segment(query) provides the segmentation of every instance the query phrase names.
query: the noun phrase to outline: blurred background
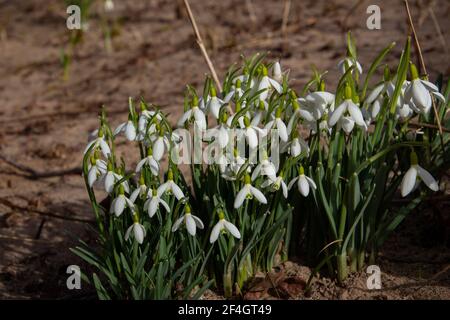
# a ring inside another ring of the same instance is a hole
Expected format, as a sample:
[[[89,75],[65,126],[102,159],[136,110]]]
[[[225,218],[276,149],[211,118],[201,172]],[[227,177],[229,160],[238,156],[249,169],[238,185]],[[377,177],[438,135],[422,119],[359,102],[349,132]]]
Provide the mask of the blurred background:
[[[209,71],[198,48],[182,0],[115,0],[105,5],[104,1],[0,0],[0,298],[79,298],[90,294],[89,288],[81,292],[71,292],[65,287],[67,265],[82,263],[68,250],[81,238],[86,241],[93,237],[89,226],[93,219],[81,174],[82,152],[87,142],[88,133],[97,127],[97,113],[104,104],[113,126],[125,120],[128,112],[128,97],[144,97],[146,101],[160,105],[173,122],[183,110],[183,93],[188,83],[201,90],[204,77]],[[395,68],[409,30],[403,1],[347,0],[222,0],[189,0],[208,51],[221,81],[230,63],[239,62],[241,54],[248,56],[258,52],[267,53],[269,58],[280,60],[283,70],[289,69],[292,86],[300,90],[310,78],[312,64],[320,71],[328,70],[327,87],[333,91],[339,77],[336,64],[346,53],[345,33],[351,29],[357,41],[359,59],[365,71],[376,55],[392,41],[398,42],[387,60]],[[399,236],[388,243],[386,250],[394,254],[394,260],[382,261],[382,269],[393,286],[402,286],[389,293],[377,293],[379,298],[405,297],[410,298],[450,298],[448,231],[449,197],[430,205],[430,210],[406,221]],[[433,82],[441,72],[445,77],[450,73],[449,56],[450,0],[426,1],[410,0],[411,10],[429,74]],[[71,4],[81,4],[83,32],[66,29],[67,6]],[[369,30],[366,25],[368,6],[374,4],[381,8],[381,30]],[[352,289],[336,289],[331,293],[323,293],[322,298],[352,298]],[[420,241],[420,234],[433,235],[428,242]],[[128,165],[134,165],[138,159],[131,158]]]

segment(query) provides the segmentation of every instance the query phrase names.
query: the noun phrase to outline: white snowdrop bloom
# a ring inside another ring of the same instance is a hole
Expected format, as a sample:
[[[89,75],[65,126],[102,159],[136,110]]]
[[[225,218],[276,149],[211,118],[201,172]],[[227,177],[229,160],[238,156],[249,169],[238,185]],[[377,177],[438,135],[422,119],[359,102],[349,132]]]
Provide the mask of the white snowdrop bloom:
[[[266,176],[272,177],[276,176],[276,170],[277,172],[275,165],[270,161],[266,152],[264,152],[262,161],[255,167],[251,176],[251,180],[253,181],[261,175]]]
[[[274,129],[276,129],[280,138],[282,142],[287,142],[288,138],[288,133],[287,128],[285,124],[281,118],[282,110],[280,107],[276,110],[275,114],[275,118],[267,123],[264,130],[268,131]]]
[[[114,2],[111,0],[105,0],[104,4],[104,8],[106,12],[110,12],[114,10]]]
[[[273,79],[279,83],[281,83],[283,80],[283,76],[280,63],[278,62],[280,61],[277,61],[273,64],[272,69],[272,75]]]
[[[422,113],[427,114],[432,106],[432,95],[445,104],[445,98],[439,91],[436,85],[428,81],[420,79],[418,73],[417,69],[414,64],[411,64],[411,72],[412,78],[411,82],[407,86],[405,92],[405,99],[406,103],[412,103],[411,107],[419,109]]]
[[[154,140],[152,148],[153,152],[153,158],[157,161],[159,162],[162,158],[163,157],[166,150],[170,149],[170,142],[168,137],[164,134],[164,130],[162,128],[159,130],[159,134],[158,137]]]
[[[251,125],[254,126],[258,126],[260,123],[266,116],[268,108],[268,104],[267,101],[261,100],[259,100],[258,106],[254,112],[251,121]]]
[[[144,204],[144,211],[147,211],[151,219],[158,210],[160,204],[163,206],[168,213],[170,212],[170,208],[168,204],[162,199],[161,200],[161,196],[156,189],[152,189],[154,190],[149,190],[147,197],[148,195],[148,197]]]
[[[104,183],[105,191],[110,194],[113,191],[115,183],[123,178],[123,176],[113,171],[112,167],[109,162],[108,165],[108,170],[104,177]],[[126,181],[121,182],[121,184],[124,188],[125,192],[128,193],[130,192],[128,181],[124,180]]]
[[[315,120],[318,120],[330,111],[334,110],[335,95],[326,91],[325,90],[325,83],[322,79],[318,87],[318,91],[312,92],[307,95],[304,100],[305,109],[311,113]],[[309,119],[305,119],[309,121]]]
[[[296,181],[297,183],[298,189],[301,194],[305,197],[309,196],[310,187],[314,189],[318,189],[314,181],[309,177],[304,174],[304,170],[303,166],[300,166],[299,171],[299,176],[295,178],[289,183],[288,188],[290,190]]]
[[[158,194],[161,195],[167,192],[172,193],[173,193],[177,200],[180,200],[185,197],[181,189],[173,180],[173,173],[171,169],[169,169],[167,176],[167,181],[159,186],[157,190]]]
[[[136,211],[133,215],[133,223],[127,230],[125,234],[125,239],[127,242],[131,235],[133,235],[134,239],[140,244],[142,244],[145,236],[146,236],[146,231],[144,227],[144,226],[139,223],[139,218],[137,213]]]
[[[347,68],[348,68],[352,67],[356,62],[356,68],[355,68],[359,74],[362,74],[362,70],[363,71],[360,63],[354,59],[349,57],[347,57],[344,59],[339,61],[338,63],[338,67],[339,71],[343,74],[346,72]],[[353,72],[355,70],[352,70],[352,74]]]
[[[96,157],[95,155],[91,157],[91,159],[88,171],[88,183],[91,188],[93,187],[94,183],[100,179],[106,174],[107,170],[107,165],[105,161],[97,158]]]
[[[174,232],[179,229],[180,225],[184,222],[185,225],[187,230],[190,235],[195,236],[196,234],[196,228],[203,229],[204,227],[203,222],[196,216],[191,214],[191,209],[189,205],[187,204],[185,208],[185,214],[176,220],[172,228],[172,232]]]
[[[283,195],[286,199],[288,196],[288,188],[284,180],[283,173],[281,173],[278,177],[276,176],[268,176],[268,179],[261,184],[261,187],[264,188],[271,187],[274,191],[278,191],[281,186]]]
[[[248,117],[244,115],[244,120],[243,120],[245,128],[243,129],[244,131],[244,135],[250,148],[253,149],[257,147],[258,145],[258,133],[262,135],[263,137],[266,133],[266,131],[254,125],[252,125]]]
[[[260,99],[262,100],[266,100],[268,96],[271,89],[275,90],[280,94],[281,94],[283,90],[281,85],[276,81],[268,76],[268,71],[267,69],[264,65],[262,70],[263,76],[258,85],[258,90],[256,91],[264,90],[264,91],[260,93]]]
[[[217,223],[213,228],[210,235],[210,243],[214,243],[218,238],[221,232],[223,231],[227,231],[231,233],[235,238],[240,239],[241,235],[237,227],[233,224],[225,219],[224,214],[221,210],[218,215],[219,215],[219,220]]]
[[[211,97],[208,102],[207,105],[207,110],[212,113],[215,118],[218,119],[219,117],[220,108],[225,104],[225,102],[217,97],[217,95],[216,91],[214,87],[211,87],[210,92]]]
[[[263,193],[259,190],[251,185],[251,177],[247,174],[246,173],[245,178],[244,187],[239,191],[235,199],[234,204],[234,208],[236,209],[240,207],[246,199],[251,199],[254,197],[260,202],[263,204],[267,204],[267,200]]]
[[[420,179],[424,182],[426,186],[435,192],[439,190],[439,187],[437,182],[429,172],[423,168],[418,164],[418,159],[417,154],[413,151],[410,155],[410,160],[411,166],[404,176],[401,183],[401,194],[404,198],[418,186]]]
[[[139,180],[139,187],[134,190],[130,196],[130,200],[134,203],[135,203],[138,197],[142,197],[141,198],[145,196],[147,192],[147,187],[145,184],[144,176],[142,173]]]
[[[125,133],[125,137],[130,141],[134,141],[135,140],[137,135],[137,131],[135,126],[133,122],[130,119],[126,122],[121,124],[116,128],[114,132],[114,136],[116,136],[121,133],[123,132]]]
[[[125,192],[123,187],[122,184],[119,188],[119,195],[112,201],[110,209],[110,214],[114,214],[118,217],[122,214],[125,209],[125,208],[129,208],[133,211],[135,207],[134,204],[129,198],[125,196]]]
[[[150,169],[153,175],[158,176],[159,174],[159,163],[154,159],[153,154],[151,147],[150,146],[147,150],[147,156],[143,159],[139,161],[136,167],[135,172],[140,172],[145,164],[146,165],[150,168]]]
[[[204,112],[199,108],[198,103],[198,98],[194,97],[191,108],[185,112],[178,122],[178,127],[180,127],[184,126],[186,122],[188,122],[193,118],[194,118],[194,122],[197,126],[198,128],[202,130],[206,130],[207,125],[206,122],[206,118]]]
[[[306,154],[309,154],[309,147],[307,143],[298,135],[298,131],[293,131],[292,138],[291,142],[286,146],[289,148],[289,152],[292,157],[296,157],[300,155],[302,152],[306,152]]]
[[[136,139],[136,140],[141,141],[148,135],[153,135],[156,131],[156,123],[163,120],[160,114],[154,111],[150,111],[146,109],[143,109],[139,117],[138,124],[138,133]],[[149,121],[151,121],[151,124],[149,124]]]
[[[224,148],[228,145],[230,138],[230,129],[227,123],[228,118],[226,113],[223,113],[221,118],[219,121],[219,125],[213,128],[206,131],[204,137],[208,140],[214,139],[214,141],[218,143],[219,147],[223,149]]]
[[[344,116],[340,118],[337,124],[338,128],[339,129],[343,129],[345,133],[350,134],[354,128],[355,122],[350,116]]]
[[[110,148],[108,144],[105,140],[103,132],[103,128],[98,129],[98,137],[89,142],[84,151],[83,154],[86,154],[89,149],[93,146],[91,150],[95,152],[96,149],[100,148],[101,151],[104,156],[104,157],[108,158],[110,156],[111,152]]]
[[[409,104],[402,104],[402,105],[397,107],[396,111],[396,115],[400,120],[404,120],[409,119],[412,115],[413,117],[414,112],[411,108]]]
[[[359,126],[367,130],[367,126],[365,122],[361,111],[357,105],[352,101],[352,95],[350,86],[346,85],[345,92],[346,98],[335,110],[331,112],[328,122],[329,126],[334,126],[339,120],[345,116],[347,112],[353,121]],[[344,120],[345,123],[349,121]]]
[[[234,86],[233,85],[229,93],[227,94],[226,95],[223,100],[224,103],[227,103],[233,100],[233,98],[236,98],[235,102],[236,101],[241,98],[244,93],[244,92],[242,89],[242,81],[239,79],[237,79]]]

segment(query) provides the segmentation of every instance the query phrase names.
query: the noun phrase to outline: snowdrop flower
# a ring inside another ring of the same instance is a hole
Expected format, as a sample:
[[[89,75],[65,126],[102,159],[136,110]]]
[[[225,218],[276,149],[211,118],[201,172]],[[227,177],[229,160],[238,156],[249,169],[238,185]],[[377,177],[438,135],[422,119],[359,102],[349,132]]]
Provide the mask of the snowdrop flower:
[[[365,122],[361,111],[357,105],[352,101],[352,96],[351,89],[348,84],[345,89],[345,94],[346,98],[330,115],[328,122],[329,126],[334,126],[339,120],[345,116],[346,112],[348,112],[351,118],[351,120],[359,126],[367,130],[367,126]],[[348,118],[343,120],[343,122],[349,124]],[[341,125],[343,124],[341,121]]]
[[[107,170],[107,172],[104,178],[104,183],[105,191],[110,194],[113,192],[114,186],[115,183],[123,178],[123,176],[115,172],[114,171],[112,167],[111,163],[108,163]],[[126,193],[129,193],[129,185],[127,181],[124,181],[120,184],[123,186]]]
[[[416,66],[412,63],[410,67],[412,79],[408,85],[405,91],[405,102],[410,103],[412,108],[416,107],[418,109],[423,113],[427,114],[431,108],[432,102],[432,95],[438,99],[445,103],[445,99],[443,95],[439,91],[437,87],[432,83],[428,81],[420,79],[418,73]]]
[[[150,147],[148,148],[147,149],[147,157],[146,157],[140,161],[138,163],[135,170],[136,172],[140,172],[145,164],[146,165],[150,168],[150,169],[153,175],[158,176],[159,174],[159,163],[155,160],[153,156],[153,152],[151,147]]]
[[[156,189],[152,189],[154,190],[149,190],[148,194],[148,198],[144,204],[144,210],[148,212],[150,218],[153,217],[156,212],[157,211],[160,204],[163,205],[163,206],[168,213],[170,212],[170,208],[168,204],[162,199],[161,200],[161,196]]]
[[[189,205],[188,203],[185,208],[185,214],[176,220],[172,228],[172,232],[174,232],[179,229],[180,226],[183,221],[185,225],[187,230],[190,235],[195,236],[196,234],[196,228],[203,229],[204,227],[203,222],[196,216],[191,214],[191,209]]]
[[[142,173],[139,180],[139,187],[133,191],[134,192],[130,195],[130,199],[134,204],[138,197],[143,197],[147,192],[147,187],[145,184],[144,176]]]
[[[303,119],[309,122],[316,122],[321,116],[317,115],[317,117],[314,116],[314,111],[315,107],[309,108],[307,100],[300,98],[299,100],[293,90],[290,94],[291,98],[291,104],[293,112],[289,120],[287,127],[287,133],[290,134],[296,125],[299,118]],[[300,101],[305,107],[305,108],[300,107]]]
[[[274,164],[270,161],[266,152],[264,150],[263,159],[255,168],[251,176],[251,180],[253,181],[258,177],[261,175],[272,177],[276,176],[276,169]]]
[[[263,204],[267,204],[267,200],[263,193],[259,190],[251,185],[251,177],[247,174],[246,173],[244,183],[245,183],[244,187],[239,191],[235,199],[234,204],[234,208],[236,209],[240,207],[246,199],[251,199],[254,197],[260,202]]]
[[[125,196],[125,192],[123,186],[121,186],[123,185],[119,186],[119,195],[112,201],[110,209],[110,214],[115,214],[117,218],[118,217],[122,214],[125,209],[125,208],[129,208],[133,210],[134,210],[134,204],[130,199]]]
[[[299,171],[299,176],[295,178],[289,183],[288,188],[290,190],[296,181],[297,183],[298,189],[301,194],[305,197],[307,197],[309,193],[310,189],[310,187],[314,189],[317,189],[315,182],[309,177],[308,177],[304,174],[304,170],[303,166],[300,166]]]
[[[282,110],[280,106],[276,111],[275,115],[275,119],[268,122],[265,127],[265,130],[269,130],[275,128],[277,131],[280,137],[281,141],[286,142],[287,142],[288,138],[288,134],[286,126],[281,118]]]
[[[92,188],[94,184],[97,180],[105,175],[107,170],[107,165],[105,161],[100,159],[99,158],[98,152],[96,152],[91,156],[90,163],[90,167],[88,170],[88,183],[91,188]]]
[[[138,133],[136,139],[136,140],[141,141],[148,135],[153,135],[156,131],[156,124],[158,121],[162,121],[162,118],[160,114],[154,111],[151,111],[147,110],[144,104],[141,104],[142,109],[143,108],[139,117],[138,124]],[[149,121],[151,121],[151,123],[149,126]]]
[[[286,146],[289,148],[289,152],[292,157],[296,157],[300,155],[303,151],[309,154],[309,147],[307,143],[300,137],[299,136],[298,131],[293,131],[292,134],[292,139],[290,143]]]
[[[164,130],[165,129],[161,127],[159,130],[159,134],[157,138],[154,140],[152,149],[153,151],[153,157],[156,161],[160,161],[162,158],[165,152],[166,149],[167,151],[170,147],[170,143],[169,138],[165,135]]]
[[[167,176],[167,181],[161,185],[159,186],[157,191],[160,196],[166,192],[173,193],[175,197],[179,200],[185,197],[181,189],[173,180],[173,173],[171,169],[169,169]]]
[[[264,181],[261,185],[262,188],[271,187],[274,191],[278,191],[281,186],[283,194],[283,195],[286,199],[288,196],[288,188],[284,180],[283,173],[282,171],[278,177],[274,176],[268,176],[268,180]]]
[[[191,120],[192,116],[194,118],[194,122],[198,127],[198,128],[202,130],[206,130],[207,125],[206,124],[206,119],[205,115],[198,105],[198,98],[194,96],[191,108],[185,112],[178,122],[178,126],[181,127]]]
[[[224,105],[225,102],[217,97],[217,95],[216,91],[214,87],[211,87],[210,92],[211,97],[209,100],[207,104],[207,110],[209,110],[213,115],[217,120],[219,117],[220,108]]]
[[[108,158],[110,156],[111,152],[110,148],[108,144],[105,140],[103,132],[103,128],[98,129],[98,137],[93,140],[89,142],[84,151],[83,154],[86,154],[89,149],[93,146],[92,149],[94,151],[99,148],[104,156],[104,157]]]
[[[280,61],[277,61],[273,64],[272,69],[272,73],[273,79],[279,83],[281,83],[283,80],[283,76],[280,63],[278,62]]]
[[[135,126],[131,118],[131,114],[130,113],[128,121],[119,125],[115,130],[114,132],[114,136],[118,135],[120,133],[124,132],[127,139],[127,140],[132,141],[134,141],[136,139],[137,131]]]
[[[352,67],[356,62],[356,69],[360,75],[361,73],[362,75],[362,68],[359,62],[355,59],[350,57],[346,57],[345,59],[339,61],[338,63],[338,67],[339,71],[343,74],[348,70],[346,69]],[[353,69],[352,72],[353,74]]]
[[[133,235],[135,240],[140,244],[142,244],[145,236],[146,236],[146,232],[144,226],[139,223],[139,217],[137,212],[134,212],[133,217],[133,223],[127,230],[125,236],[125,240],[128,240],[130,237],[132,233]]]
[[[236,98],[236,101],[240,99],[244,93],[244,92],[241,87],[242,87],[242,83],[241,79],[237,79],[235,84],[227,95],[224,97],[223,102],[226,103],[230,102],[233,98]]]
[[[258,145],[258,133],[260,133],[264,135],[266,132],[255,125],[252,125],[248,117],[244,115],[243,119],[244,125],[245,126],[244,133],[245,137],[250,148],[253,149],[257,147]]]
[[[241,235],[239,231],[235,225],[225,219],[224,214],[221,210],[218,215],[219,215],[219,221],[213,228],[211,232],[210,239],[210,243],[214,243],[218,238],[221,232],[223,231],[227,231],[231,233],[235,238],[240,239]]]
[[[205,132],[205,138],[208,139],[214,138],[214,141],[217,141],[219,147],[223,149],[224,148],[228,145],[230,137],[229,138],[229,133],[230,129],[227,123],[228,117],[226,113],[222,113],[221,119],[219,121],[219,125]]]
[[[417,154],[413,151],[410,155],[410,160],[411,166],[404,176],[401,183],[401,193],[402,197],[405,197],[417,187],[419,183],[419,178],[424,182],[426,186],[435,192],[439,190],[438,184],[431,174],[423,168],[418,164],[418,159]]]
[[[260,99],[262,100],[266,100],[269,94],[269,90],[272,89],[276,90],[279,94],[281,94],[283,89],[281,85],[276,81],[275,80],[268,77],[268,72],[267,68],[263,65],[262,70],[263,76],[258,86],[258,91],[263,90],[265,90],[264,91],[260,93]]]

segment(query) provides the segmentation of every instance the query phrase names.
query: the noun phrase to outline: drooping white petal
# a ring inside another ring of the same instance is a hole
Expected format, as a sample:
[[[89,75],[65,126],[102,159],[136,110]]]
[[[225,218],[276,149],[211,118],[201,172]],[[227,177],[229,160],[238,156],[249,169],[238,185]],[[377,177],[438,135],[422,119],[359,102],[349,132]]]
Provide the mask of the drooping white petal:
[[[235,199],[234,204],[234,208],[236,209],[240,207],[243,203],[246,198],[246,197],[249,192],[248,185],[245,185],[238,193]]]
[[[191,215],[195,222],[197,228],[202,229],[204,228],[204,225],[200,218],[196,217],[198,216],[192,215]]]
[[[307,197],[309,193],[309,185],[307,180],[305,176],[303,175],[302,174],[299,178],[298,183],[298,188],[300,192],[303,196]]]
[[[140,172],[144,164],[146,163],[147,159],[148,158],[143,158],[145,159],[140,160],[137,165],[135,171],[136,172]]]
[[[184,220],[185,216],[184,215],[182,216],[176,220],[173,226],[172,225],[172,230],[170,231],[175,232],[180,226],[180,225]]]
[[[159,200],[157,196],[151,199],[148,206],[148,213],[150,218],[153,217],[156,212],[158,208]]]
[[[100,148],[101,150],[103,155],[107,158],[109,157],[111,153],[109,145],[108,145],[104,139],[101,138],[97,141],[99,141]]]
[[[117,217],[121,215],[125,208],[125,202],[126,204],[125,198],[123,195],[119,195],[115,202],[114,208],[114,212]]]
[[[228,230],[235,238],[240,239],[241,237],[241,235],[239,231],[235,225],[228,221],[224,220],[223,219],[223,224],[226,230]]]
[[[382,92],[385,86],[383,82],[382,84],[380,84],[373,89],[367,97],[366,102],[368,104],[370,104],[374,102],[379,96]]]
[[[431,102],[432,103],[430,94],[426,88],[419,79],[412,81],[412,96],[413,100],[417,107],[427,109],[431,106]]]
[[[343,114],[347,109],[347,105],[348,105],[347,101],[344,101],[332,112],[328,121],[329,126],[334,126],[341,117]]]
[[[414,188],[415,184],[416,184],[417,170],[415,166],[411,166],[410,168],[405,174],[402,180],[401,185],[401,195],[404,197],[408,195]]]
[[[250,193],[260,202],[264,204],[268,203],[266,198],[262,192],[256,188],[250,185],[249,184]]]
[[[277,126],[279,135],[280,135],[280,139],[285,142],[288,140],[288,135],[286,126],[283,121],[279,118],[278,117],[275,121]]]
[[[343,130],[348,134],[353,130],[355,122],[354,122],[353,118],[345,116],[339,120],[339,123]]]
[[[169,181],[166,182],[162,184],[158,187],[157,192],[158,197],[159,197],[166,192],[169,187]]]
[[[250,127],[246,129],[246,137],[250,148],[256,148],[258,144],[258,138],[255,129],[251,127]]]
[[[217,240],[220,233],[223,227],[223,220],[219,220],[219,221],[213,228],[210,235],[210,243],[214,243]]]
[[[288,189],[285,182],[283,181],[280,182],[282,189],[283,195],[286,199],[288,196]]]
[[[113,135],[115,136],[117,135],[124,130],[124,129],[127,124],[126,122],[124,123],[122,123],[114,130]]]
[[[173,193],[177,199],[178,200],[184,198],[184,195],[181,189],[180,189],[178,185],[173,182],[171,182],[171,189]]]
[[[201,130],[205,130],[206,128],[206,121],[204,113],[197,107],[198,108],[194,108],[194,115],[195,121],[198,126]]]
[[[129,239],[131,231],[133,230],[134,224],[130,226],[127,230],[125,234],[125,240],[127,241]]]
[[[290,181],[288,185],[288,186],[289,191],[295,183],[299,178],[300,177],[296,177]]]
[[[317,187],[314,181],[314,180],[309,177],[305,176],[305,177],[308,182],[308,183],[310,186],[311,187],[314,189],[317,189]]]
[[[430,91],[439,92],[439,90],[437,86],[431,82],[424,80],[420,79],[420,82]]]
[[[163,157],[164,153],[164,141],[163,137],[158,137],[155,142],[153,146],[153,158],[158,161]]]
[[[153,157],[149,157],[148,159],[148,163],[151,171],[153,175],[158,176],[159,174],[159,164]]]
[[[418,174],[427,187],[436,192],[437,191],[439,190],[439,187],[437,182],[431,174],[426,170],[419,165],[416,165],[416,167]]]
[[[185,220],[186,224],[186,228],[189,234],[192,234],[190,235],[195,236],[196,232],[196,224],[191,214],[187,214],[189,215],[186,215]]]
[[[125,134],[126,138],[130,141],[134,141],[136,137],[136,129],[131,121],[128,121],[128,122],[125,128]]]
[[[137,223],[134,223],[133,229],[134,233],[134,236],[136,240],[139,244],[142,244],[143,242],[145,230],[143,226]]]
[[[168,213],[170,212],[170,208],[168,204],[163,200],[161,199],[159,199],[160,204],[162,204],[165,209]]]
[[[185,122],[189,120],[190,118],[192,113],[192,109],[190,109],[186,111],[178,121],[177,123],[178,127],[180,127],[184,126]]]
[[[88,176],[88,183],[91,188],[92,188],[97,178],[97,169],[95,165],[89,169]]]
[[[132,202],[134,203],[139,195],[140,193],[140,188],[137,188],[137,190],[136,188],[130,196],[131,203]]]
[[[276,81],[273,79],[268,78],[269,81],[271,86],[280,94],[281,94],[283,90],[281,85]]]
[[[431,94],[437,98],[437,99],[443,103],[447,102],[446,101],[445,97],[439,92],[432,92]]]
[[[366,127],[366,124],[362,115],[361,111],[358,106],[351,101],[348,101],[348,110],[351,116],[357,125],[364,127]]]

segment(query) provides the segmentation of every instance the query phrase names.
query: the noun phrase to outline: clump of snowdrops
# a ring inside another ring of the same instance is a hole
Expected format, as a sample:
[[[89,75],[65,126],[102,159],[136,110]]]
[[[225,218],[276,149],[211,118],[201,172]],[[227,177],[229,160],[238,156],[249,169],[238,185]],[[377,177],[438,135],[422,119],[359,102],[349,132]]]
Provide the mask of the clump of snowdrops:
[[[246,59],[241,67],[232,66],[227,73],[220,93],[208,77],[200,94],[188,85],[186,92],[183,113],[174,126],[157,106],[130,99],[128,120],[112,129],[103,110],[99,128],[94,132],[84,153],[83,168],[85,182],[97,221],[98,244],[92,248],[85,243],[72,250],[96,268],[99,273],[85,279],[94,283],[100,298],[156,299],[181,297],[198,298],[210,287],[220,290],[228,297],[242,292],[248,280],[259,271],[268,272],[275,265],[304,250],[314,266],[343,281],[350,272],[362,268],[368,259],[374,259],[382,243],[408,213],[422,201],[428,191],[439,191],[438,183],[433,176],[447,164],[449,134],[440,135],[432,125],[422,129],[408,125],[412,121],[434,124],[433,103],[444,126],[447,103],[438,86],[419,76],[417,69],[410,61],[410,39],[406,43],[398,66],[383,65],[382,61],[394,45],[390,45],[379,54],[364,76],[364,69],[358,62],[354,42],[349,35],[347,55],[338,65],[343,75],[334,91],[327,90],[324,75],[317,71],[300,93],[289,85],[288,72],[282,70],[279,62],[265,64],[263,54]],[[125,139],[135,146],[140,160],[132,167],[116,157],[115,149],[118,139]],[[411,200],[399,210],[391,210],[391,199],[398,193]],[[370,81],[375,71],[383,68],[384,78]],[[100,203],[96,196],[103,188],[108,197]],[[377,81],[371,90],[368,85]]]

